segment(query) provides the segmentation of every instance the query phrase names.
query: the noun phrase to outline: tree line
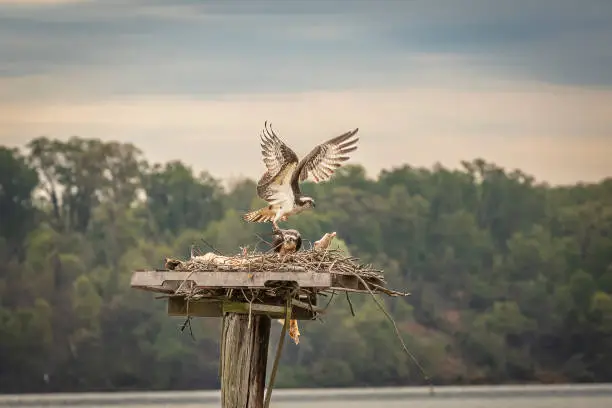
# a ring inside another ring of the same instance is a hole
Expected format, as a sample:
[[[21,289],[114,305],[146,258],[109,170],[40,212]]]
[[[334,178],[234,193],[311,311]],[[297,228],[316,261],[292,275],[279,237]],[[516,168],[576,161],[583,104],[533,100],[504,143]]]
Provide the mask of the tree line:
[[[363,167],[353,164],[340,169],[330,183],[305,183],[304,190],[317,199],[317,208],[292,218],[290,225],[300,230],[304,238],[313,241],[333,230],[354,256],[381,266],[391,287],[412,292],[407,299],[384,299],[411,351],[416,355],[436,384],[612,381],[612,178],[596,183],[552,187],[518,170],[509,171],[481,159],[463,162],[459,169],[402,166],[382,171],[375,179],[367,178]],[[205,241],[227,254],[237,253],[241,246],[257,244],[256,234],[268,235],[271,227],[243,222],[240,214],[263,203],[255,196],[255,180],[236,180],[228,187],[205,171],[198,174],[180,160],[152,165],[135,145],[76,137],[63,141],[42,137],[31,140],[24,149],[0,148],[0,393],[31,392],[218,388],[219,322],[216,318],[193,321],[194,338],[179,330],[183,320],[166,316],[164,304],[149,293],[129,289],[132,269],[162,267],[164,257],[187,257],[191,243],[206,249]],[[423,376],[402,351],[391,326],[368,296],[352,296],[356,316],[352,316],[344,297],[337,296],[322,321],[302,322],[300,345],[287,344],[276,383],[281,387],[377,386],[423,384]]]

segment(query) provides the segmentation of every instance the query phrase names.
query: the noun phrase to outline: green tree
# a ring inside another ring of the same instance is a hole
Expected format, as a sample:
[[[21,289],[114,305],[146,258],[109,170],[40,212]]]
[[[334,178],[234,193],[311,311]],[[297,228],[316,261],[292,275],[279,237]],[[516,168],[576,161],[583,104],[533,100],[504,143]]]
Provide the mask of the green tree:
[[[157,164],[144,176],[144,185],[147,197],[146,204],[159,231],[168,231],[173,234],[187,228],[205,229],[210,222],[217,220],[223,215],[222,204],[222,189],[219,182],[204,172],[196,177],[191,169],[180,162],[174,161],[162,166]]]
[[[23,254],[23,242],[28,233],[35,225],[36,209],[33,204],[32,195],[38,184],[38,178],[35,170],[29,167],[24,157],[16,149],[10,149],[0,146],[0,242],[3,242],[5,256]]]
[[[339,169],[329,183],[304,182],[303,191],[317,199],[317,208],[292,217],[281,226],[300,230],[306,249],[326,232],[337,232],[335,245],[366,263],[380,265],[390,286],[412,293],[408,298],[383,299],[409,348],[438,383],[467,383],[612,381],[612,179],[566,186],[551,187],[518,170],[509,171],[482,159],[463,162],[460,168],[402,166],[381,171],[376,178],[367,177],[364,167],[354,164]],[[219,320],[201,319],[192,322],[195,340],[180,330],[183,320],[167,317],[164,303],[129,287],[132,269],[163,267],[164,257],[188,257],[192,245],[204,252],[213,251],[206,243],[227,254],[237,254],[242,248],[267,250],[271,224],[246,223],[240,218],[245,211],[265,205],[256,195],[256,179],[233,180],[225,188],[205,171],[197,174],[182,161],[148,165],[135,145],[74,137],[63,141],[43,137],[31,140],[24,152],[0,146],[0,293],[0,392],[17,392],[218,388]],[[319,305],[332,301],[321,321],[302,321],[300,345],[288,344],[282,358],[279,386],[370,386],[419,384],[423,378],[401,349],[390,324],[369,296],[349,295],[356,315],[352,316],[345,295],[319,298]],[[281,328],[273,325],[273,339]]]

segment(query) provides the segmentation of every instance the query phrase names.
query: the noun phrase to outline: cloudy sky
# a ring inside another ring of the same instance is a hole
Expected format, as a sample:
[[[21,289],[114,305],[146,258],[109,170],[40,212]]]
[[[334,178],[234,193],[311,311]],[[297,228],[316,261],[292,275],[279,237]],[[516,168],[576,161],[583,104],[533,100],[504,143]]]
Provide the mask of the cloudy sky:
[[[258,136],[265,120],[271,121],[279,134],[301,156],[317,143],[358,126],[361,144],[352,161],[364,164],[373,177],[383,168],[404,164],[430,166],[437,162],[455,168],[460,160],[480,157],[508,168],[519,168],[553,184],[598,180],[612,174],[612,0],[538,0],[492,1],[460,0],[390,0],[386,1],[316,0],[221,1],[203,0],[0,0],[0,145],[21,146],[40,135],[63,139],[73,135],[133,142],[154,162],[180,158],[197,169],[208,169],[215,177],[258,176],[263,172]]]

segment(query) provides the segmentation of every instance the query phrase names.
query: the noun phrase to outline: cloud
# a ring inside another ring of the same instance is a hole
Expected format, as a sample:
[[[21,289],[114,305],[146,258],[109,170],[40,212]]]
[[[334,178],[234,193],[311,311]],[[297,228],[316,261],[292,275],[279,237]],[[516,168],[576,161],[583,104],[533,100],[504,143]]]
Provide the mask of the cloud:
[[[381,169],[406,163],[429,166],[437,162],[454,167],[462,160],[481,157],[511,168],[520,168],[542,179],[555,183],[565,183],[580,180],[596,180],[612,173],[609,154],[612,149],[612,91],[527,83],[518,88],[515,83],[499,82],[473,90],[429,87],[387,88],[351,91],[232,95],[213,100],[162,96],[128,97],[87,104],[0,105],[0,141],[16,145],[23,144],[34,135],[69,136],[73,134],[131,141],[142,147],[151,159],[158,161],[180,158],[200,169],[205,169],[224,177],[246,174],[254,177],[261,172],[258,143],[258,134],[264,119],[271,120],[277,131],[300,154],[304,154],[318,142],[355,127],[360,127],[361,145],[353,161],[363,163],[373,175]]]
[[[363,129],[363,148],[356,158],[372,171],[406,162],[426,166],[438,161],[449,164],[479,156],[510,167],[520,167],[544,179],[557,182],[597,179],[611,173],[604,153],[610,149],[612,73],[612,2],[596,0],[585,1],[561,0],[498,2],[476,0],[431,2],[388,0],[381,2],[339,0],[313,3],[304,1],[93,0],[16,6],[0,3],[0,137],[0,142],[19,145],[38,135],[99,137],[134,141],[156,160],[179,158],[222,175],[237,173],[259,174],[259,160],[247,146],[239,152],[232,151],[239,143],[254,143],[264,119],[272,120],[302,153],[325,137],[358,125]],[[238,158],[239,168],[234,168],[220,156]]]
[[[264,93],[273,85],[294,87],[303,83],[303,91],[313,84],[302,79],[319,67],[318,77],[326,76],[338,60],[351,62],[339,67],[355,77],[365,76],[350,83],[368,83],[372,65],[382,66],[391,75],[407,69],[397,61],[415,54],[460,54],[476,63],[486,62],[487,75],[492,77],[536,80],[561,84],[612,85],[612,44],[608,40],[612,35],[612,3],[595,0],[579,3],[567,0],[532,2],[494,3],[482,1],[440,2],[383,1],[384,6],[372,1],[333,1],[317,3],[316,7],[309,2],[245,1],[93,1],[53,8],[6,8],[0,21],[0,53],[5,56],[0,64],[0,71],[6,75],[37,74],[71,70],[75,67],[100,69],[120,77],[124,70],[157,77],[157,84],[170,84],[177,76],[196,84],[196,73],[185,75],[183,66],[191,64],[195,67],[226,64],[241,67],[244,75],[227,79],[243,92],[252,90],[241,88],[249,85]],[[142,84],[132,83],[135,92],[144,91],[151,85],[145,80]],[[150,88],[149,92],[166,92]],[[294,64],[288,70],[284,64]]]
[[[61,5],[87,2],[92,0],[0,0],[0,6],[4,5],[15,6],[40,6],[57,5]]]

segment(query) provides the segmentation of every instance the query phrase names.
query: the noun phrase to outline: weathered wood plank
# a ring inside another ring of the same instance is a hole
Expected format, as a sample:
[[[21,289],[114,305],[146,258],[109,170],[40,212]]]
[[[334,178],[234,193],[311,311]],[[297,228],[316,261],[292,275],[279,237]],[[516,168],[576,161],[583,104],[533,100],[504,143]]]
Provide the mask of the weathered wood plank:
[[[191,302],[189,302],[189,306],[185,298],[179,297],[173,297],[167,299],[167,314],[170,316],[181,316],[188,317],[186,316],[203,317],[223,317],[223,305],[222,301],[218,300]]]
[[[227,313],[223,319],[221,373],[221,392],[222,408],[263,408],[266,370],[271,321],[269,317],[263,315],[253,316],[250,328],[248,315],[232,313]]]
[[[224,312],[229,312],[249,315],[249,306],[251,306],[250,313],[254,315],[265,315],[276,319],[285,317],[285,305],[273,305],[253,303],[252,305],[244,302],[233,302],[217,300],[201,301],[187,302],[184,298],[179,297],[168,298],[167,309],[167,315],[174,316],[215,317],[222,317]],[[310,305],[300,301],[294,300],[295,303],[292,308],[292,315],[295,320],[313,320],[313,313],[310,309]],[[322,308],[313,305],[313,312],[323,313]]]
[[[332,279],[332,286],[350,289],[367,290],[359,280],[359,279],[352,275],[335,274]]]
[[[147,290],[163,292],[169,292],[175,290],[185,280],[192,282],[198,287],[251,288],[264,288],[268,282],[277,281],[289,281],[296,282],[300,287],[327,288],[331,286],[332,279],[330,274],[309,271],[301,272],[284,271],[272,272],[251,272],[241,271],[223,272],[215,271],[193,272],[163,271],[136,271],[132,273],[131,287]]]

